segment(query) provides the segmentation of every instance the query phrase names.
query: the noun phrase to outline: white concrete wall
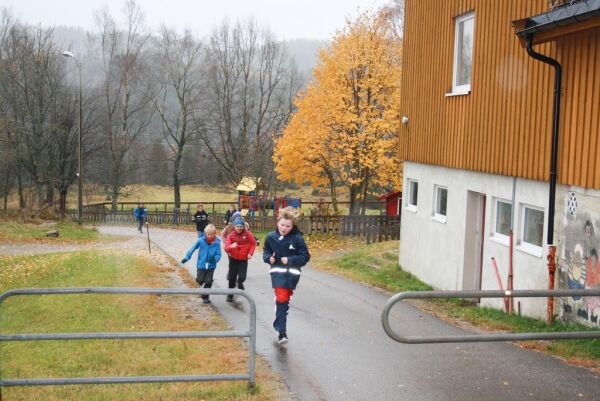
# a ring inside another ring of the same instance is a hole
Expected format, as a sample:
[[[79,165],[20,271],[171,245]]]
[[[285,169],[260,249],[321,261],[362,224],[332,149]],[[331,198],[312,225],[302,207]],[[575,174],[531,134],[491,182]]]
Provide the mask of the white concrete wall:
[[[404,162],[404,192],[402,213],[400,263],[403,268],[439,290],[461,290],[463,283],[467,200],[468,190],[486,195],[482,277],[481,289],[488,290],[499,289],[494,271],[491,266],[491,258],[495,257],[504,287],[508,278],[509,246],[492,237],[494,231],[495,197],[510,201],[512,197],[513,178],[509,177],[414,163]],[[514,215],[514,262],[513,267],[514,289],[546,289],[548,284],[546,258],[547,252],[546,239],[547,223],[548,183],[522,179],[517,179],[516,184]],[[544,209],[544,238],[542,251],[536,255],[520,246],[521,203]],[[434,185],[440,185],[448,188],[447,218],[445,224],[433,219],[435,196]],[[520,300],[522,314],[544,318],[546,303],[544,298],[532,299],[515,299],[515,311]],[[409,178],[419,182],[417,211],[412,211],[407,208]],[[501,308],[503,303],[501,299],[482,299],[482,304]]]

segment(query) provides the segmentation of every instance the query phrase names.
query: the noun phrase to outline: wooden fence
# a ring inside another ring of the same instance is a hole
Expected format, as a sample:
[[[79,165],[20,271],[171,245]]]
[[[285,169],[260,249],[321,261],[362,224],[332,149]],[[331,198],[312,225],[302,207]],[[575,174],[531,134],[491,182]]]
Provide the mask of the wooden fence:
[[[306,234],[321,233],[325,234],[329,233],[345,236],[364,237],[367,243],[399,239],[400,233],[400,216],[302,216],[297,223],[299,229]],[[108,224],[135,224],[135,219],[133,213],[129,211],[92,211],[88,208],[82,215],[84,222]],[[193,214],[187,211],[179,213],[158,211],[148,211],[146,219],[150,225],[192,225]],[[257,216],[251,217],[247,216],[246,220],[252,231],[266,231],[274,229],[277,220],[272,216]],[[219,230],[223,227],[224,213],[215,213],[210,215],[212,221]],[[68,211],[68,216],[76,220],[77,216],[76,211]]]
[[[237,199],[232,201],[207,201],[181,202],[179,213],[184,213],[188,210],[194,213],[196,209],[197,204],[203,204],[206,211],[210,214],[223,213],[228,209],[231,204],[238,205]],[[165,212],[173,212],[175,204],[172,202],[143,202],[148,211]],[[112,207],[111,202],[101,202],[97,203],[84,205],[84,209],[88,210],[105,211],[110,211]],[[137,207],[138,202],[130,202],[124,201],[117,203],[117,211],[123,212],[130,211]],[[331,207],[332,201],[303,201],[302,206],[308,210],[318,205]],[[367,201],[367,209],[378,210],[385,213],[385,202],[381,201]],[[349,201],[337,201],[338,207],[348,207],[350,203]],[[271,201],[266,209],[267,213],[272,214],[273,206]]]
[[[368,243],[399,239],[400,233],[400,216],[310,216],[300,220],[298,224],[299,228],[306,233],[331,233],[345,236],[364,237]]]

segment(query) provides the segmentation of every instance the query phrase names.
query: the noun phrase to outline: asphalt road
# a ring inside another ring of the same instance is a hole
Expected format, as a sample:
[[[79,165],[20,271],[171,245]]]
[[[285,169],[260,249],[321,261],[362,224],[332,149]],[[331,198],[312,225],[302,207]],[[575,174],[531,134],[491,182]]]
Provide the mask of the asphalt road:
[[[269,362],[273,369],[281,373],[294,399],[303,401],[322,400],[371,400],[376,401],[419,400],[477,401],[518,400],[600,400],[600,376],[588,369],[571,366],[556,358],[505,343],[444,344],[434,345],[406,345],[397,343],[388,338],[381,327],[380,314],[389,295],[367,287],[306,267],[292,301],[288,318],[289,344],[278,346],[271,324],[274,317],[274,298],[267,267],[262,261],[262,256],[257,253],[250,263],[245,289],[255,299],[257,308],[257,352]],[[394,306],[390,321],[396,331],[407,334],[455,334],[463,331],[405,304]],[[195,233],[151,228],[151,239],[164,251],[179,261],[195,240]],[[248,325],[248,306],[243,298],[230,305],[222,296],[212,296],[213,305],[234,328],[242,329]],[[226,288],[227,259],[226,255],[217,267],[215,287]],[[133,227],[102,227],[102,232],[137,235]],[[195,277],[195,257],[184,266]]]

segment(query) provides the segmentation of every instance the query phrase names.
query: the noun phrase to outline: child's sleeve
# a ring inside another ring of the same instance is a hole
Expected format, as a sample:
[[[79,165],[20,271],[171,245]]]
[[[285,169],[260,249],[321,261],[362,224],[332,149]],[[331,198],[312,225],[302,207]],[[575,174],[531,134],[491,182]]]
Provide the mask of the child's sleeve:
[[[226,225],[222,231],[221,235],[221,239],[226,243],[226,240],[231,232],[230,229],[230,224]]]
[[[265,263],[270,264],[269,258],[272,256],[273,252],[271,245],[270,237],[271,236],[267,235],[263,248],[263,260]]]
[[[251,242],[250,248],[248,252],[248,254],[253,255],[255,251],[256,247],[256,240],[253,234],[249,231],[246,233],[248,233],[250,240],[250,244]]]
[[[230,248],[232,244],[232,239],[230,239],[234,236],[226,236],[224,248],[225,252],[229,254],[229,253],[231,250]]]
[[[200,242],[201,241],[197,240],[194,245],[190,248],[185,256],[186,261],[187,260],[190,260],[195,250],[198,249]]]
[[[215,263],[220,261],[220,260],[222,256],[220,244],[218,244],[216,253],[215,258]],[[218,239],[217,240],[218,242]]]
[[[296,251],[294,255],[288,256],[288,265],[291,267],[301,267],[307,264],[310,259],[310,254],[303,238],[299,236],[296,242]]]

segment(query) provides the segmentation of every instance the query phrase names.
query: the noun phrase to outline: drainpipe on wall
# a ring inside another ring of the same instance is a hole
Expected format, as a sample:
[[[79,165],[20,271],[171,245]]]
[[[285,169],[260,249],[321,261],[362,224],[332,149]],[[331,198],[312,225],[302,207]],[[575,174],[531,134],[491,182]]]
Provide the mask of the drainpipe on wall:
[[[552,66],[555,70],[554,92],[553,113],[552,141],[550,175],[548,215],[548,227],[547,234],[548,254],[547,258],[548,262],[548,266],[549,280],[548,289],[554,289],[555,274],[556,268],[556,247],[553,243],[555,205],[555,196],[557,177],[557,160],[559,129],[560,105],[560,97],[562,74],[562,67],[558,61],[542,54],[535,52],[532,47],[533,37],[533,33],[526,36],[526,48],[529,56]],[[551,324],[553,320],[554,310],[554,302],[553,297],[549,297],[547,303],[547,323]]]
[[[516,186],[516,177],[513,177],[512,193],[511,204],[511,215],[509,237],[509,267],[507,289],[512,292],[513,288],[513,279],[514,273],[513,269],[514,253],[513,255],[514,247],[514,210],[515,206]],[[509,315],[513,313],[514,303],[514,298],[510,296],[509,300],[508,311]]]

